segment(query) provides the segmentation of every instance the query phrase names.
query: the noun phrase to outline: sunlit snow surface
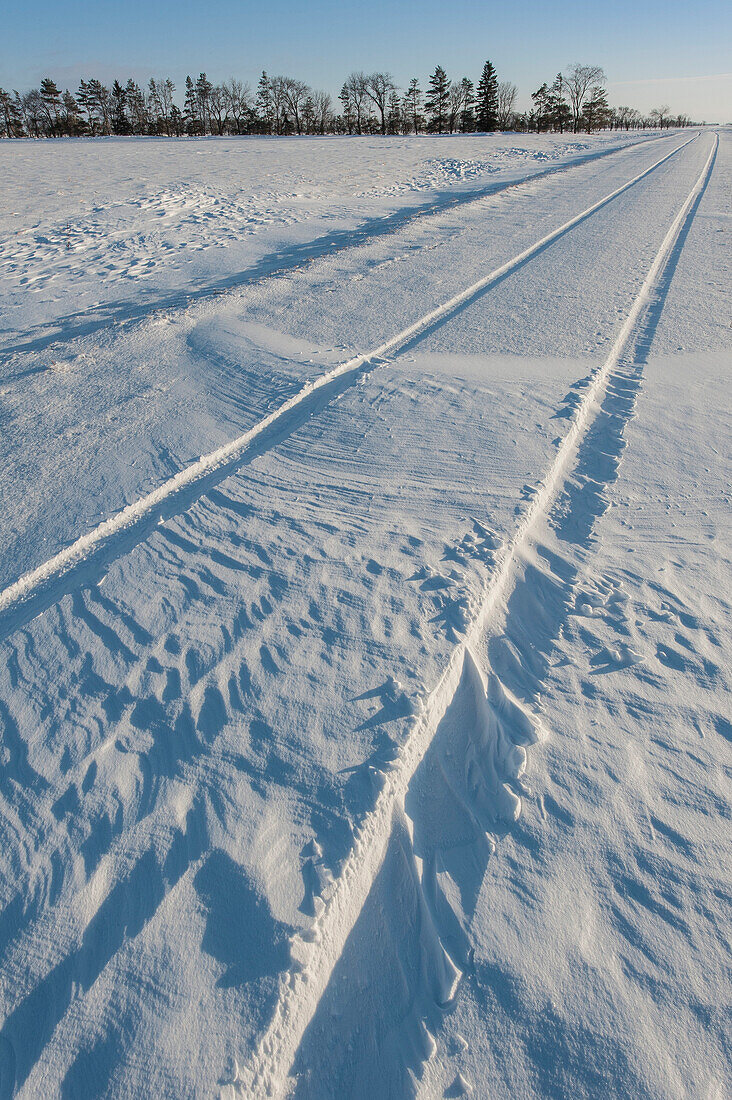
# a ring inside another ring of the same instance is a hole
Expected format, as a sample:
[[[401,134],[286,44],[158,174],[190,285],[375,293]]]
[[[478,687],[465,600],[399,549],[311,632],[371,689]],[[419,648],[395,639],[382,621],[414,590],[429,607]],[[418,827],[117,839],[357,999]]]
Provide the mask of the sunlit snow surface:
[[[295,407],[239,457],[157,513],[0,612],[0,960],[0,1097],[167,1097],[266,1094],[312,1097],[725,1096],[729,1088],[730,445],[729,432],[731,133],[722,129],[715,161],[575,457],[511,563],[513,579],[468,653],[461,650],[504,554],[537,495],[670,227],[710,155],[714,135],[546,135],[448,138],[1,143],[0,495],[3,503],[2,590],[197,460],[243,434],[324,372],[381,344],[673,152],[647,176],[414,340]],[[400,771],[433,690],[457,653],[461,663],[435,728],[385,832],[369,825],[380,794]],[[305,1021],[293,1053],[266,1082],[249,1076],[291,990]],[[333,896],[346,897],[348,935],[330,959],[328,912]],[[341,878],[356,859],[374,872],[364,901]]]

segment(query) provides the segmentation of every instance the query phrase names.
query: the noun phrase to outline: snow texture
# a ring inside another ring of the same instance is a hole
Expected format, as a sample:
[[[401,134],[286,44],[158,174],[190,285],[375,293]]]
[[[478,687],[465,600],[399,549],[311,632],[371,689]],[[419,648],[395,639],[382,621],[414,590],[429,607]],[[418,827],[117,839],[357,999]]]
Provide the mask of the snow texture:
[[[730,565],[729,326],[732,132],[720,131],[580,138],[545,135],[449,138],[3,143],[0,285],[5,307],[0,342],[0,474],[5,538],[0,549],[0,1097],[369,1097],[726,1096],[730,1085],[729,926]]]

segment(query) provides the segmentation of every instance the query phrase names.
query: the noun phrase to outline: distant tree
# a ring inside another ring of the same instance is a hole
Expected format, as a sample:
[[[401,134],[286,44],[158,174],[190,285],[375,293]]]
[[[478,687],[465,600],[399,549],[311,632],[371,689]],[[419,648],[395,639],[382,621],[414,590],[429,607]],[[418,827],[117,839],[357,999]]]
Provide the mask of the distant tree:
[[[86,101],[86,109],[89,116],[92,133],[98,133],[102,135],[109,135],[112,131],[112,100],[110,90],[97,79],[93,78],[88,81],[84,92]],[[81,102],[81,85],[79,101]]]
[[[600,66],[590,65],[583,65],[576,63],[569,67],[562,77],[563,87],[568,95],[573,123],[574,132],[578,132],[582,122],[582,112],[587,97],[594,86],[602,86],[606,80],[604,71]]]
[[[571,112],[563,93],[564,89],[564,82],[561,72],[556,77],[549,91],[548,102],[548,113],[550,123],[553,129],[563,133],[571,120]]]
[[[459,120],[459,128],[462,133],[474,132],[475,128],[475,88],[473,83],[468,77],[463,77],[461,83],[461,106]]]
[[[289,129],[288,106],[285,87],[285,77],[273,77],[269,81],[273,120],[273,132],[278,135],[285,135]]]
[[[433,132],[443,133],[447,127],[449,116],[450,82],[444,69],[439,64],[430,78],[425,103],[425,109],[428,115],[428,129]]]
[[[233,78],[224,82],[221,87],[221,91],[226,101],[227,113],[231,120],[234,131],[237,135],[244,133],[248,128],[252,117],[251,92],[249,85]]]
[[[12,109],[14,114],[19,120],[19,130],[17,136],[24,136],[26,133],[24,109],[23,108],[23,99],[18,91],[14,89],[12,99]]]
[[[333,118],[332,100],[330,94],[321,90],[315,90],[312,94],[312,99],[314,110],[314,132],[322,135],[332,126]]]
[[[636,124],[636,117],[640,117],[640,111],[636,111],[634,107],[615,107],[615,126],[620,130],[630,130],[632,126]]]
[[[47,129],[50,136],[58,136],[60,132],[59,118],[61,111],[61,93],[53,80],[45,77],[41,82],[40,93],[47,125]]]
[[[303,113],[305,105],[311,91],[309,87],[305,82],[289,77],[281,77],[280,79],[285,107],[290,120],[294,126],[296,134],[300,135],[303,131]]]
[[[199,107],[195,86],[190,75],[186,77],[185,86],[185,95],[183,116],[186,132],[190,135],[196,135],[199,131],[199,119],[198,115]]]
[[[270,134],[274,132],[274,118],[271,87],[267,72],[263,71],[258,84],[255,105],[257,127],[260,132]]]
[[[147,102],[143,91],[139,84],[130,78],[125,87],[127,115],[130,123],[132,135],[144,135],[150,131],[150,120]]]
[[[669,109],[668,105],[664,104],[651,110],[650,115],[655,125],[662,129],[664,128],[664,125],[668,125]]]
[[[126,91],[116,78],[111,89],[112,109],[112,132],[116,135],[125,135],[131,133],[131,126],[126,111]]]
[[[312,92],[309,92],[306,96],[302,108],[302,129],[305,134],[311,135],[315,133],[315,107]]]
[[[22,115],[18,104],[19,96],[17,92],[12,96],[0,87],[0,136],[10,138],[22,136],[23,130]]]
[[[611,114],[608,104],[606,91],[599,85],[595,85],[590,91],[583,107],[582,118],[584,126],[588,133],[606,126]]]
[[[533,115],[537,132],[541,132],[548,129],[550,124],[550,115],[549,108],[550,92],[546,81],[530,96],[534,103],[534,108]]]
[[[402,102],[397,90],[394,88],[390,94],[387,106],[387,117],[386,128],[389,135],[396,135],[401,133],[403,129]]]
[[[479,131],[496,131],[498,124],[498,110],[499,106],[498,93],[498,82],[495,68],[488,59],[484,65],[477,91],[476,110],[476,123]]]
[[[87,116],[87,128],[92,135],[94,134],[93,123],[93,115],[91,109],[87,82],[81,78],[76,98],[78,104],[81,112],[86,112]]]
[[[459,121],[462,105],[462,89],[461,84],[455,81],[450,83],[449,88],[446,120],[445,129],[448,133],[453,133],[459,126]]]
[[[366,95],[373,102],[377,109],[380,121],[380,127],[382,135],[386,134],[386,116],[388,99],[391,93],[395,91],[397,87],[390,73],[376,72],[366,77],[364,87]]]
[[[182,112],[174,102],[170,109],[170,131],[173,136],[180,137],[185,131],[185,124]]]
[[[80,112],[80,108],[73,94],[67,88],[62,95],[62,122],[63,132],[70,136],[77,136],[83,133],[84,125]]]
[[[502,131],[508,129],[512,122],[517,94],[517,88],[515,84],[506,81],[498,84],[498,90],[497,129]]]
[[[424,120],[421,112],[422,98],[422,94],[417,77],[411,79],[407,90],[404,97],[404,111],[405,117],[409,122],[409,129],[418,134],[422,128]]]
[[[217,85],[212,87],[209,96],[209,115],[211,132],[221,136],[225,131],[227,127],[229,116],[228,112],[229,108],[229,103],[228,98],[222,87]]]
[[[367,76],[361,71],[350,74],[344,85],[348,92],[353,113],[356,131],[360,136],[363,132],[365,119],[367,115],[367,104],[369,100],[369,95],[367,91]]]
[[[211,82],[207,77],[206,72],[201,72],[195,86],[196,98],[202,135],[206,136],[210,129],[211,95],[213,91],[213,86]]]
[[[175,90],[175,84],[169,77],[164,80],[158,81],[158,91],[162,112],[162,121],[166,134],[170,137],[172,130],[172,124],[171,117],[174,104],[173,97]]]
[[[31,136],[37,138],[41,137],[46,119],[45,106],[40,91],[36,89],[32,89],[21,97],[21,111],[26,132]]]
[[[339,97],[341,104],[343,125],[350,136],[355,128],[355,112],[350,91],[347,82],[343,84]]]
[[[147,99],[148,122],[151,133],[156,134],[163,132],[165,127],[163,107],[160,91],[157,80],[151,77],[149,81]]]

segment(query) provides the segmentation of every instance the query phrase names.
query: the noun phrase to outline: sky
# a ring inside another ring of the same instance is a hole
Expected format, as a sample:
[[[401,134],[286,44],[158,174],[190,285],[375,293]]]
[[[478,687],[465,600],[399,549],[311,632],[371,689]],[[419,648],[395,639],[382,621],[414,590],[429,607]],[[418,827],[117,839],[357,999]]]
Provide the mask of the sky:
[[[694,7],[686,0],[566,0],[561,4],[529,0],[493,3],[488,0],[269,0],[82,0],[4,0],[0,36],[0,87],[25,91],[50,74],[60,86],[75,90],[81,77],[146,81],[152,76],[173,77],[180,95],[186,75],[204,71],[215,82],[234,76],[255,85],[262,71],[294,76],[336,96],[350,70],[389,71],[402,88],[416,75],[424,87],[436,64],[441,64],[451,78],[471,77],[476,83],[486,57],[496,65],[499,79],[513,81],[519,88],[519,107],[529,107],[531,91],[573,62],[601,65],[607,74],[610,104],[635,106],[645,113],[661,103],[698,121],[732,122],[732,4],[727,0],[700,0]]]

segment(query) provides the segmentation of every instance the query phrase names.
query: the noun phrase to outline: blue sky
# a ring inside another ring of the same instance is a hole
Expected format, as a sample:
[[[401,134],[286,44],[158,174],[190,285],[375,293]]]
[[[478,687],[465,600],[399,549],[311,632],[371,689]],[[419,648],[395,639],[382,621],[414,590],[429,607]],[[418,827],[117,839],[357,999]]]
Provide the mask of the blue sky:
[[[732,121],[732,4],[718,0],[701,0],[693,9],[688,0],[565,1],[561,4],[522,0],[494,4],[481,0],[423,0],[419,3],[379,0],[359,4],[354,0],[201,0],[114,0],[33,0],[33,4],[4,0],[0,48],[0,87],[25,89],[51,74],[60,85],[75,88],[80,77],[148,79],[149,75],[172,77],[180,89],[188,72],[195,77],[203,68],[214,82],[234,75],[255,84],[261,69],[295,76],[336,95],[349,70],[389,70],[403,87],[414,74],[424,83],[438,62],[453,78],[467,75],[477,80],[486,56],[495,63],[500,77],[517,83],[521,104],[527,106],[529,93],[572,61],[602,64],[607,74],[611,102],[632,104],[645,111],[660,103],[710,121]]]

